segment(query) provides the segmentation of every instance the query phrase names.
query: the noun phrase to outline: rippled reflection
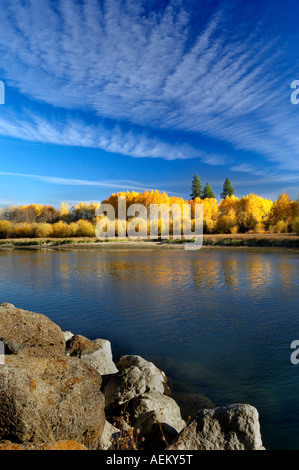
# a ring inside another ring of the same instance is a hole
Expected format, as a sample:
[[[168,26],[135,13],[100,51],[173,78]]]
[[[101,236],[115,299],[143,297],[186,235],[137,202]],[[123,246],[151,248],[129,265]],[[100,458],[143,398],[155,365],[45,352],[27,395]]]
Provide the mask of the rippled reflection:
[[[178,251],[123,251],[82,249],[77,251],[0,251],[0,302],[10,302],[22,308],[44,313],[63,328],[93,338],[99,337],[111,340],[116,358],[123,354],[137,354],[153,360],[171,376],[177,389],[207,395],[214,403],[249,402],[260,410],[266,443],[273,448],[299,447],[299,403],[297,396],[299,369],[289,364],[290,343],[299,337],[298,293],[299,253],[259,251],[200,250],[196,252]],[[285,426],[285,415],[289,419]]]

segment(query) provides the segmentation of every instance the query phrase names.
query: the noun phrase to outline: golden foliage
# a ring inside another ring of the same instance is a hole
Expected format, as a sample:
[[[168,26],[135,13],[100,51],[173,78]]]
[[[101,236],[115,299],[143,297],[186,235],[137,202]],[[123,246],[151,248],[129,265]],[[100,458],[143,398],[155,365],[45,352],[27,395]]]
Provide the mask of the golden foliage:
[[[269,213],[268,219],[266,224],[269,229],[273,231],[281,233],[288,232],[292,230],[293,223],[296,218],[299,214],[299,204],[298,200],[293,202],[286,193],[282,193],[274,203]]]
[[[261,223],[265,221],[273,205],[272,201],[265,199],[261,198],[254,194],[250,194],[250,195],[242,197],[239,202],[239,205],[237,213],[237,223],[239,232],[245,233],[249,231],[254,231],[259,225],[261,228]]]
[[[183,233],[183,224],[189,221],[194,228],[195,209],[198,204],[203,205],[203,225],[204,233],[211,234],[225,233],[224,234],[268,231],[280,233],[293,232],[299,233],[299,200],[293,202],[286,193],[281,194],[274,203],[270,200],[262,198],[252,193],[239,199],[235,196],[228,196],[219,203],[213,198],[186,200],[180,197],[171,196],[154,190],[141,193],[133,191],[115,193],[108,197],[103,203],[112,205],[115,211],[116,221],[116,237],[123,226],[122,233],[128,233],[128,229],[132,231],[143,229],[143,233],[150,234],[154,223],[149,220],[144,225],[138,224],[133,211],[130,217],[126,216],[125,220],[118,219],[119,197],[125,198],[125,215],[132,204],[140,204],[145,207],[149,217],[151,205],[156,205],[169,211],[174,203],[180,209],[177,214],[173,211],[168,219],[163,219],[161,211],[158,216],[157,236],[167,238],[168,229],[170,235]],[[95,227],[100,218],[95,214],[99,203],[88,203],[82,202],[71,207],[67,203],[63,202],[58,210],[50,206],[35,205],[12,207],[1,210],[0,219],[0,238],[57,238],[80,237],[95,237]],[[191,208],[191,219],[183,212],[186,204]]]

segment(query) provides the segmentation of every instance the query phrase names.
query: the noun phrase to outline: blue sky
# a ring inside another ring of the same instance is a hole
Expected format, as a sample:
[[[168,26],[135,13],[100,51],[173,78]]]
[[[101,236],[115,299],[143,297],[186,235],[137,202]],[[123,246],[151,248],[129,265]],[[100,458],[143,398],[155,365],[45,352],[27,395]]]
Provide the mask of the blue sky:
[[[99,201],[116,191],[156,189],[188,198],[192,177],[196,171],[204,185],[208,181],[219,199],[225,177],[229,177],[239,197],[253,192],[273,200],[284,190],[293,198],[299,197],[299,107],[291,103],[291,82],[299,79],[298,47],[299,41],[299,5],[297,0],[274,0],[229,1],[219,0],[3,0],[0,18],[0,78],[5,84],[5,104],[0,106],[0,205],[39,203],[59,206],[59,202]]]

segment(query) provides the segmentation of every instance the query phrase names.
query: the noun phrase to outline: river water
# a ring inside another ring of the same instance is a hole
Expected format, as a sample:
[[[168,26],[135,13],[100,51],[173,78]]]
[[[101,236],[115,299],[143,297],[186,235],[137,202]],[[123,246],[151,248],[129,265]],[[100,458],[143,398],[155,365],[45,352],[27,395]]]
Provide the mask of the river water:
[[[291,343],[299,338],[299,253],[294,251],[229,250],[205,249],[195,251],[173,250],[100,250],[83,248],[79,250],[54,251],[48,250],[0,250],[0,302],[9,302],[21,308],[45,314],[65,330],[84,335],[91,339],[103,338],[111,341],[115,362],[124,354],[136,354],[152,361],[167,373],[176,392],[205,395],[215,406],[236,403],[249,403],[259,410],[263,443],[267,449],[299,449],[299,366],[291,363]]]

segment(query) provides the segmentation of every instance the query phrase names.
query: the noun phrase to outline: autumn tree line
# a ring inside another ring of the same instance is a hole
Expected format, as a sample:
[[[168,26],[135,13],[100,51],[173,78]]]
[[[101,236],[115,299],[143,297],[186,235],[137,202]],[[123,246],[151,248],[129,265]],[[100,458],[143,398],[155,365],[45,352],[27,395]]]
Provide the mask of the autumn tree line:
[[[115,210],[116,220],[118,215],[118,198],[124,195],[126,199],[126,209],[133,204],[141,204],[149,210],[152,204],[171,206],[177,203],[182,209],[184,204],[189,204],[191,208],[191,219],[197,204],[203,204],[203,226],[205,234],[266,233],[299,233],[299,199],[295,201],[291,200],[287,194],[282,193],[275,202],[265,199],[253,193],[239,198],[235,196],[234,190],[227,179],[224,185],[219,204],[208,184],[203,189],[195,174],[191,189],[191,199],[187,200],[155,191],[146,191],[142,193],[133,191],[113,194],[102,202],[113,206]],[[95,237],[95,227],[100,218],[95,214],[99,203],[81,203],[71,206],[63,202],[58,210],[51,206],[30,204],[30,205],[0,209],[0,239],[25,238],[54,238]]]

